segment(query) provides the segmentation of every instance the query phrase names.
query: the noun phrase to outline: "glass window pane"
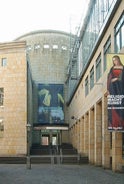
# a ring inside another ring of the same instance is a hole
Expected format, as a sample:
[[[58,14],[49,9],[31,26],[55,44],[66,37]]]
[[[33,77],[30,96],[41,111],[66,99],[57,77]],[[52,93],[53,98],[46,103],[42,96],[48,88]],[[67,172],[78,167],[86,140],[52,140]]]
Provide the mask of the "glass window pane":
[[[107,58],[106,57],[107,53],[110,53],[111,51],[111,39],[110,36],[106,43],[104,47],[104,71],[106,70],[107,64],[106,66],[107,62]]]
[[[122,37],[122,47],[124,47],[124,24],[121,31]]]
[[[120,49],[120,35],[119,32],[116,36],[115,41],[115,51],[118,53]]]
[[[1,64],[3,67],[7,65],[7,58],[2,58],[2,63]]]
[[[94,67],[93,67],[90,72],[90,89],[92,89],[94,85]]]
[[[88,82],[88,76],[85,81],[85,96],[89,93]]]
[[[0,106],[3,106],[4,94],[4,89],[2,88],[0,88]]]
[[[99,56],[96,62],[96,81],[98,81],[98,80],[101,76],[101,56]]]

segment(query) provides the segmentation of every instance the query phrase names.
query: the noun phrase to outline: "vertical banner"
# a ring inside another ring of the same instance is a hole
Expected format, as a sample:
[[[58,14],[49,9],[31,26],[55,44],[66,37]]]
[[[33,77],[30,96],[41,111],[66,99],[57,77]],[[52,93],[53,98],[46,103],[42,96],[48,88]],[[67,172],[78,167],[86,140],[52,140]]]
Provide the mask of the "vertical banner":
[[[63,89],[63,85],[61,84],[38,84],[38,123],[43,124],[60,124],[64,123],[64,106]]]
[[[108,130],[113,131],[113,130],[120,131],[124,131],[124,55],[122,54],[107,54],[107,67],[108,71],[107,82],[107,99],[108,117]]]

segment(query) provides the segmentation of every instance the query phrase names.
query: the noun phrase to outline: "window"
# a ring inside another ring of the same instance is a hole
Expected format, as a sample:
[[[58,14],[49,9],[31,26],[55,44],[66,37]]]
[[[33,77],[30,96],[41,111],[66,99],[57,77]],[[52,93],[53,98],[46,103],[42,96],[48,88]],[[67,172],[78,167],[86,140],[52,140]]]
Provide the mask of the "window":
[[[67,46],[62,45],[64,46],[61,47],[63,48],[61,49],[66,51],[67,50]]]
[[[4,94],[4,89],[2,88],[0,88],[0,106],[3,106]]]
[[[3,66],[3,67],[7,65],[7,58],[2,58],[1,66]]]
[[[32,50],[31,45],[28,45],[26,49],[27,51],[31,51]]]
[[[85,96],[87,96],[89,92],[89,91],[88,78],[88,76],[85,80]]]
[[[58,45],[53,45],[52,49],[53,48],[55,50],[59,49],[58,48]]]
[[[106,59],[107,54],[111,52],[111,39],[110,36],[106,43],[104,47],[104,72],[106,70],[107,64],[107,57]]]
[[[49,49],[50,48],[49,44],[44,44],[43,47],[45,49]]]
[[[94,49],[99,38],[100,38],[103,28],[105,28],[106,23],[108,20],[110,16],[113,9],[114,8],[117,1],[118,0],[102,0],[104,1],[99,0],[95,0],[93,4],[92,8],[88,17],[87,18],[87,22],[85,26],[85,30],[82,37],[81,42],[83,50],[82,51],[82,56],[83,56],[82,60],[83,66],[82,64],[82,69],[85,68],[90,56]],[[124,35],[124,30],[123,33]]]
[[[34,47],[35,51],[36,50],[40,49],[40,44],[35,44]]]
[[[90,90],[93,88],[94,84],[94,68],[93,66],[90,72]]]
[[[117,52],[118,53],[124,45],[124,12],[121,17],[117,23],[115,27],[115,52]]]
[[[101,76],[101,53],[100,55],[97,59],[96,62],[96,81],[98,81]]]
[[[3,119],[0,119],[0,138],[1,138],[5,135],[3,134],[4,132],[4,128]]]

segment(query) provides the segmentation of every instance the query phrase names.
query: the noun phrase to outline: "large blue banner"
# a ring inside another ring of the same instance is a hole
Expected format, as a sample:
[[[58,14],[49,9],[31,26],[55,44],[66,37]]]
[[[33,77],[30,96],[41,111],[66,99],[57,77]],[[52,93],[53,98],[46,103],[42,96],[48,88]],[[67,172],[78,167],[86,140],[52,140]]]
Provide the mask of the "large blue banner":
[[[38,84],[38,123],[43,124],[59,124],[64,123],[64,106],[63,89],[63,85],[61,84]]]

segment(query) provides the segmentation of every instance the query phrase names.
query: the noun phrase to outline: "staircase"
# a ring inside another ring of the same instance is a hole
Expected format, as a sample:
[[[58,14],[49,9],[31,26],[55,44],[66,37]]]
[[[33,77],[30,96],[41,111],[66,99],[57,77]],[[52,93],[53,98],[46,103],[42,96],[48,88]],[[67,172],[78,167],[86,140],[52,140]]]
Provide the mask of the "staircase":
[[[62,144],[60,149],[61,163],[64,164],[75,164],[79,163],[79,157],[80,159],[78,152],[77,154],[77,150],[74,148],[73,147],[71,144]]]
[[[76,149],[70,144],[61,144],[63,145],[56,147],[58,146],[49,146],[33,145],[30,152],[30,158],[31,164],[88,164],[89,162],[88,158],[87,156],[83,156],[79,155]],[[17,157],[0,157],[0,163],[13,164],[26,164],[27,160],[25,156],[19,156],[21,157],[15,156]]]
[[[39,146],[34,145],[31,150],[31,163],[43,163],[60,164],[87,164],[89,161],[87,156],[82,156],[78,154],[76,149],[70,144],[62,144],[62,145],[58,147],[56,146]]]
[[[25,156],[21,156],[17,157],[19,156],[13,157],[9,156],[11,157],[0,157],[0,164],[26,164],[26,157]]]

